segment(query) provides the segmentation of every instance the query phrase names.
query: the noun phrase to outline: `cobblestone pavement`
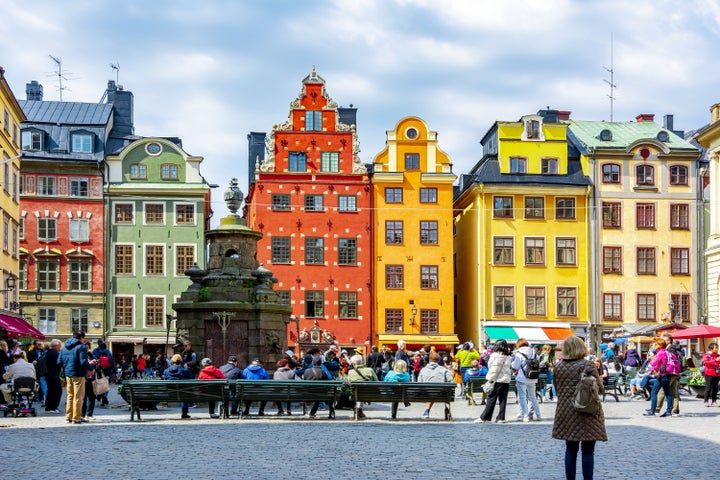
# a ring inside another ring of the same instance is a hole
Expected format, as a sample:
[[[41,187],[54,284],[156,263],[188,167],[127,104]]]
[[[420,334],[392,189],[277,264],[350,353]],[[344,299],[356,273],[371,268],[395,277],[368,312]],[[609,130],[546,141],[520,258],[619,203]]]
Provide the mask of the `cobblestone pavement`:
[[[142,412],[143,421],[130,422],[128,408],[112,387],[110,408],[95,408],[95,420],[81,425],[67,424],[63,415],[47,415],[40,409],[37,417],[0,417],[5,478],[82,478],[107,480],[157,478],[218,479],[352,478],[425,479],[478,477],[496,480],[525,478],[564,479],[563,461],[564,443],[550,438],[555,403],[541,404],[542,421],[525,424],[514,418],[519,410],[511,393],[506,424],[473,424],[483,406],[469,406],[459,399],[453,404],[453,422],[442,421],[442,405],[434,405],[429,421],[419,419],[425,405],[401,406],[398,421],[390,421],[389,403],[365,406],[366,419],[355,423],[349,410],[338,410],[336,420],[327,420],[322,410],[314,420],[298,415],[280,418],[274,415],[237,420],[210,419],[205,405],[190,410],[192,420],[181,420],[178,406],[162,407],[156,411]],[[649,402],[623,399],[618,404],[609,396],[605,404],[609,442],[599,442],[596,448],[595,476],[604,480],[634,478],[701,479],[717,477],[718,463],[713,464],[720,441],[720,408],[704,407],[702,400],[684,395],[681,404],[682,416],[670,418],[648,418],[641,416]],[[269,404],[265,413],[272,413],[276,410]]]

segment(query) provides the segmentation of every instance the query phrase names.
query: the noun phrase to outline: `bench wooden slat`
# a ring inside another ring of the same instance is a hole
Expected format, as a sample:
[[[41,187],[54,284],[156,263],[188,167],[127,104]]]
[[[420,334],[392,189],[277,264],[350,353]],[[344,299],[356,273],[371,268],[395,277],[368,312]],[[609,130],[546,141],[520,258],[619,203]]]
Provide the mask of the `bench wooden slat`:
[[[206,402],[212,401],[223,402],[226,406],[229,396],[227,380],[131,380],[122,382],[121,395],[130,405],[132,422],[136,413],[140,421],[140,402]],[[223,413],[227,418],[227,409],[225,408]]]
[[[325,402],[332,406],[337,402],[342,384],[340,381],[318,380],[235,380],[230,382],[230,390],[234,400],[242,402],[264,401],[285,402],[296,402],[303,403],[303,412],[305,412],[305,403],[316,402]],[[330,419],[334,417],[334,410],[330,407],[329,412]]]
[[[483,393],[482,387],[487,381],[486,376],[477,376],[475,377],[469,377],[467,393],[468,405],[476,405],[474,398],[474,393]],[[539,403],[543,403],[542,390],[547,383],[547,375],[543,373],[539,377],[536,384],[536,395],[539,399]],[[517,399],[516,377],[513,375],[508,389],[513,392]]]
[[[405,383],[387,382],[356,382],[351,384],[353,399],[356,403],[355,410],[355,419],[358,420],[359,406],[362,402],[435,402],[445,404],[445,420],[452,420],[450,408],[450,403],[454,401],[456,385],[455,383],[431,383],[409,382]]]

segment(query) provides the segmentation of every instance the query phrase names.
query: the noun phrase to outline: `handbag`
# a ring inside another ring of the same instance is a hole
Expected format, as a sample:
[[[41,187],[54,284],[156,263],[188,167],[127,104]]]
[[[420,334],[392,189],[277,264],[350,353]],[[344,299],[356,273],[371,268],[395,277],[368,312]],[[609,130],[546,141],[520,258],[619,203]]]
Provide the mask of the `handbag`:
[[[483,390],[486,394],[490,394],[493,391],[495,383],[494,381],[487,381],[487,382],[483,384],[482,388]]]
[[[102,375],[104,376],[97,376],[92,382],[93,393],[97,396],[102,395],[106,393],[110,390],[109,381],[109,377]]]

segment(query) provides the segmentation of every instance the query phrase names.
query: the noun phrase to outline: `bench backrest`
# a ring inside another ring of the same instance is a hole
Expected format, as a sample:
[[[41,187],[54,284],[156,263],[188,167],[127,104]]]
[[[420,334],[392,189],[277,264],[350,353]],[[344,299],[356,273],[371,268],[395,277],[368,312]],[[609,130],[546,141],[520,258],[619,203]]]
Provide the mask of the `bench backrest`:
[[[454,402],[456,383],[431,383],[411,382],[407,383],[385,382],[356,382],[351,385],[354,401],[383,402],[423,402],[427,401],[446,402]]]
[[[187,401],[198,402],[222,400],[227,398],[227,380],[140,380],[138,381],[126,381],[122,384],[124,393],[123,397],[128,401],[163,401],[178,402]]]
[[[295,401],[299,402],[312,401],[333,401],[338,398],[341,382],[335,381],[286,380],[236,380],[230,382],[230,387],[233,397],[240,400],[255,401],[265,400],[270,401]]]

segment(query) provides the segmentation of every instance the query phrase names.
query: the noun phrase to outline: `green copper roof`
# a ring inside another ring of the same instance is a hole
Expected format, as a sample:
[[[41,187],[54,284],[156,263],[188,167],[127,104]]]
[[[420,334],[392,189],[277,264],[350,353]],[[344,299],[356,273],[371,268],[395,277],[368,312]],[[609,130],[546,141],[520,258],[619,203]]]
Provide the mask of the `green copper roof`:
[[[652,121],[628,122],[582,121],[569,121],[569,128],[573,137],[578,140],[585,149],[625,149],[632,143],[642,139],[653,139],[658,140],[658,133],[663,132],[667,133],[668,140],[662,142],[672,150],[698,150],[694,146],[669,130]],[[601,134],[602,130],[607,130],[612,134],[611,140],[601,140]]]

